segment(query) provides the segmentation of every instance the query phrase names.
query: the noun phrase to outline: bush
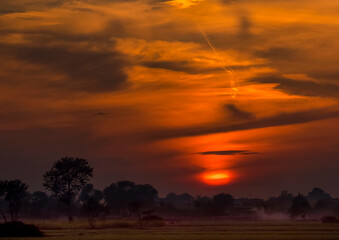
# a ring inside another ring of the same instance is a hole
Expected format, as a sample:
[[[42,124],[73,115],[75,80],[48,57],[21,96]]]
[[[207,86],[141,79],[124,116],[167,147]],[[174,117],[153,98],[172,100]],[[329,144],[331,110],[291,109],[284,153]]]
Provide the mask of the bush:
[[[34,225],[31,225],[25,224],[21,222],[10,222],[6,223],[0,224],[0,237],[43,237],[43,233]]]
[[[322,218],[321,217],[321,222],[324,223],[339,223],[339,222],[338,218],[337,218],[333,216],[326,216]]]

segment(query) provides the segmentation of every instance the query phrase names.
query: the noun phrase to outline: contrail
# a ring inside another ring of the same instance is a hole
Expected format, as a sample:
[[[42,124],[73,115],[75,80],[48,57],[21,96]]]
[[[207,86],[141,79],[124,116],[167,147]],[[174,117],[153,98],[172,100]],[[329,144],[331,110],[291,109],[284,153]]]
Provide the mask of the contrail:
[[[237,82],[233,79],[232,75],[232,71],[231,68],[227,67],[227,66],[224,62],[224,60],[218,53],[216,49],[211,41],[207,35],[198,24],[195,25],[197,25],[200,32],[212,50],[217,58],[220,66],[226,73],[230,80],[232,91],[232,97],[235,98],[236,96],[236,94],[239,90],[237,86]]]
[[[239,91],[236,80],[233,77],[231,68],[227,67],[227,66],[224,62],[224,60],[218,53],[212,42],[207,35],[202,29],[198,23],[197,21],[194,21],[200,32],[214,53],[218,60],[220,67],[221,68],[225,71],[226,75],[230,80],[230,83],[232,91],[232,98],[235,98],[238,91]],[[167,3],[176,2],[175,0],[170,0],[172,1],[167,1]]]

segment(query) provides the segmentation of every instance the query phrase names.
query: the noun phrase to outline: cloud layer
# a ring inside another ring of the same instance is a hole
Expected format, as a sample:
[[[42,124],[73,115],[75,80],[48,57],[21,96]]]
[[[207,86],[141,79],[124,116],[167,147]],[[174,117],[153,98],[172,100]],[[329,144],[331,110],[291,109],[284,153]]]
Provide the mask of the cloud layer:
[[[108,181],[129,179],[142,182],[157,183],[160,190],[176,191],[179,184],[183,191],[211,191],[196,177],[205,171],[230,170],[235,177],[229,188],[237,194],[245,193],[250,188],[269,194],[276,190],[273,186],[261,187],[264,181],[275,183],[278,188],[298,188],[284,177],[291,172],[295,181],[302,182],[299,187],[305,187],[319,168],[319,178],[327,176],[325,172],[336,168],[338,129],[336,121],[339,117],[338,98],[339,86],[337,28],[339,22],[337,1],[302,0],[298,1],[236,0],[185,1],[181,0],[97,0],[2,0],[0,6],[0,142],[5,146],[0,156],[2,162],[1,177],[18,178],[14,165],[33,166],[30,173],[19,173],[35,188],[40,189],[41,169],[60,157],[70,155],[88,158],[96,168],[95,181],[101,187]],[[324,180],[323,184],[334,188],[327,191],[336,192],[335,186]]]

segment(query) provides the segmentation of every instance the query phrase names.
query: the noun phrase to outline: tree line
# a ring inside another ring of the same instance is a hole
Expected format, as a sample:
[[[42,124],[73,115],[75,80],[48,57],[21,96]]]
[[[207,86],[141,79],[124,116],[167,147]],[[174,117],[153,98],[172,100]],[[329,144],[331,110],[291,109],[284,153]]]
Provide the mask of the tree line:
[[[28,185],[19,180],[0,180],[0,213],[4,221],[17,221],[20,211],[24,217],[37,218],[47,218],[60,217],[61,213],[66,215],[71,223],[75,215],[79,217],[87,217],[92,227],[95,217],[105,220],[108,215],[121,216],[135,216],[140,223],[144,216],[152,216],[155,211],[159,214],[166,215],[171,214],[193,216],[229,216],[233,217],[242,216],[250,218],[256,216],[256,210],[263,210],[266,214],[283,213],[287,214],[293,219],[299,218],[305,219],[308,214],[319,211],[339,214],[339,202],[319,188],[314,188],[307,197],[300,194],[296,196],[283,192],[280,196],[271,198],[267,200],[248,198],[235,199],[230,193],[219,193],[212,198],[199,196],[194,198],[189,193],[180,194],[170,193],[164,198],[159,198],[158,191],[150,184],[139,184],[129,181],[120,181],[105,187],[103,191],[96,189],[89,182],[93,175],[93,169],[89,164],[87,160],[79,158],[65,157],[53,163],[52,168],[43,175],[43,185],[51,194],[40,191],[31,193],[27,191]]]
[[[124,215],[135,215],[141,218],[141,210],[145,208],[152,208],[158,195],[158,191],[152,186],[148,184],[139,184],[129,181],[121,181],[111,184],[102,191],[95,189],[93,185],[88,183],[93,174],[93,169],[89,164],[87,160],[79,158],[65,157],[53,163],[52,168],[43,175],[43,187],[52,193],[48,195],[44,192],[38,191],[31,194],[27,191],[28,185],[17,179],[9,181],[5,180],[0,180],[0,212],[5,222],[10,221],[16,221],[20,210],[29,216],[38,218],[58,216],[60,212],[66,213],[69,221],[73,221],[74,214],[86,215],[89,219],[91,223],[95,217],[100,217],[105,218],[108,213]],[[9,219],[6,215],[10,215]]]

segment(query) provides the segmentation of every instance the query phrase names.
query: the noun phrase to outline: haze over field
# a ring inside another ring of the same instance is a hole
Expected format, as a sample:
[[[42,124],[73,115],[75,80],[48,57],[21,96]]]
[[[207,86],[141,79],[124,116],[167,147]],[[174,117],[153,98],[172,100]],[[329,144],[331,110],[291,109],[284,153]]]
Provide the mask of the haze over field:
[[[263,0],[82,0],[0,0],[0,144],[1,178],[19,178],[28,183],[32,189],[41,189],[42,174],[60,157],[71,156],[86,158],[95,169],[93,183],[99,188],[110,182],[126,179],[142,183],[150,183],[160,190],[160,196],[172,191],[208,194],[224,191],[230,192],[236,196],[253,196],[264,197],[277,194],[284,189],[296,192],[318,186],[338,197],[339,115],[339,40],[339,2],[331,0],[277,0],[273,1]]]

